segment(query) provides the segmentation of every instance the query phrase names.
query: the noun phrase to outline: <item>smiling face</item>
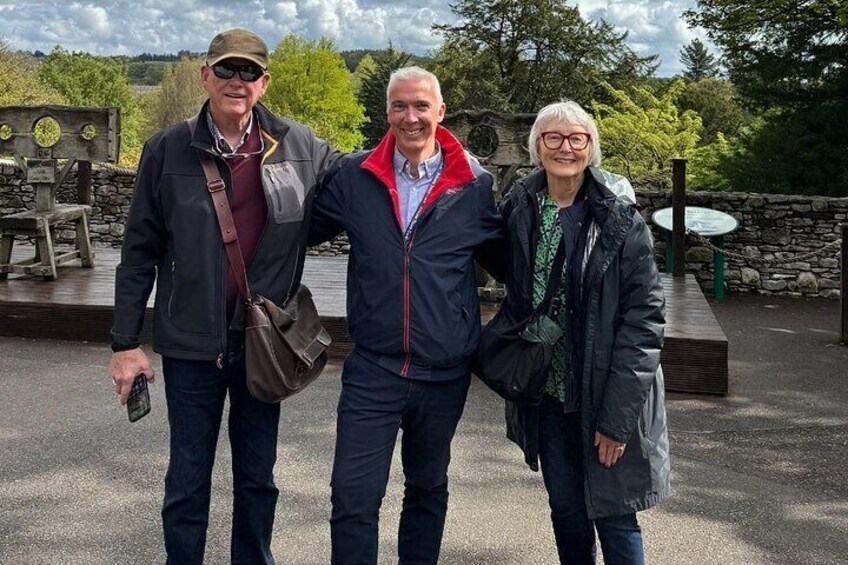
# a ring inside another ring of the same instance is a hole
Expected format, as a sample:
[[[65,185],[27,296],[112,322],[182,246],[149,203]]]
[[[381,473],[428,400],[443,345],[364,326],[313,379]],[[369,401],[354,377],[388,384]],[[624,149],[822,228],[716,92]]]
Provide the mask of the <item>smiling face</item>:
[[[540,165],[544,168],[548,175],[555,178],[572,180],[580,177],[589,165],[591,144],[580,150],[575,150],[567,140],[563,140],[562,145],[557,149],[548,149],[540,136],[537,142],[537,147]],[[545,132],[557,132],[563,136],[567,136],[576,133],[588,133],[584,127],[561,122],[552,122],[541,130]]]
[[[445,104],[439,102],[433,84],[428,79],[410,79],[397,81],[388,93],[388,107],[387,116],[391,131],[395,138],[398,150],[409,160],[417,163],[427,159],[435,152],[435,136],[438,124],[442,121],[445,111]]]
[[[223,79],[216,77],[209,66],[203,66],[201,78],[203,87],[208,94],[210,102],[210,110],[214,119],[232,123],[246,123],[253,106],[265,93],[270,77],[267,72],[254,82],[246,82],[242,80],[237,72],[231,79]],[[224,62],[240,65],[253,64],[250,60],[238,59],[228,59]]]

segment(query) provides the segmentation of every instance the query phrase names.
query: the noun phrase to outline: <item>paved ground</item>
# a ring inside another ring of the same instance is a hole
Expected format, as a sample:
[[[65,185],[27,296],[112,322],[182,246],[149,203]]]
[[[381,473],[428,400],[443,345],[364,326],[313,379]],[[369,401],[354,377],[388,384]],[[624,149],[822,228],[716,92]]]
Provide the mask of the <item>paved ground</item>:
[[[837,346],[838,302],[733,296],[716,306],[717,317],[730,338],[732,393],[727,399],[671,395],[668,406],[672,436],[674,497],[659,508],[640,514],[650,564],[805,564],[848,563],[848,472],[844,463],[848,449],[848,348]],[[153,388],[153,413],[132,426],[115,403],[104,367],[109,353],[102,345],[7,339],[0,344],[0,564],[148,564],[164,562],[159,517],[167,438],[163,393],[159,384]],[[454,446],[451,504],[441,563],[461,565],[517,565],[556,563],[541,479],[521,464],[518,450],[503,438],[501,407],[495,396],[475,382]],[[274,547],[278,562],[299,565],[329,562],[329,480],[340,367],[333,366],[308,391],[284,404],[277,474],[281,492]],[[227,563],[229,536],[229,450],[222,440],[215,474],[207,563]],[[401,484],[397,460],[382,516],[381,563],[393,563]]]

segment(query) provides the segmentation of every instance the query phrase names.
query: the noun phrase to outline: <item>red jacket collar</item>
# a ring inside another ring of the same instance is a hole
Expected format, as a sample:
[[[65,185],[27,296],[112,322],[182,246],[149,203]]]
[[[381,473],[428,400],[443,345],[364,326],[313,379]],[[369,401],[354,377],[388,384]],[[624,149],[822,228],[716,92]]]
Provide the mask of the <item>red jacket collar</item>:
[[[444,192],[451,188],[460,188],[477,178],[471,168],[464,148],[460,142],[445,128],[438,126],[436,132],[436,140],[440,145],[444,161],[444,168],[437,182],[422,204],[422,213],[428,209]],[[364,169],[371,171],[389,191],[398,225],[402,226],[397,188],[393,166],[393,160],[395,145],[395,139],[392,133],[388,132],[377,146],[360,166]]]

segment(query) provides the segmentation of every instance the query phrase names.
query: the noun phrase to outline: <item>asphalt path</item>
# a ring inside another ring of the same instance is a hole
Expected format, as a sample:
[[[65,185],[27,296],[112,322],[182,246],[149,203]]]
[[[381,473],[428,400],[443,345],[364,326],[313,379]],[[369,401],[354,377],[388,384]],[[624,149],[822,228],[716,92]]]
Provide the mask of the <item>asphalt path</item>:
[[[640,514],[649,564],[848,564],[848,473],[844,462],[848,449],[848,348],[837,345],[839,302],[733,295],[713,307],[730,341],[731,394],[725,398],[669,394],[668,405],[673,461],[673,495],[664,505]],[[153,413],[132,425],[115,400],[105,368],[110,353],[104,345],[4,338],[0,340],[0,564],[164,564],[160,511],[168,441],[164,396],[160,378],[152,388]],[[552,564],[557,562],[541,477],[524,466],[518,449],[504,438],[502,404],[475,380],[454,444],[450,481],[451,501],[440,563],[462,565]],[[279,563],[308,565],[329,563],[329,489],[340,366],[335,364],[305,392],[283,403],[276,477],[281,493],[272,548]],[[231,491],[230,454],[223,428],[214,475],[206,563],[228,563]],[[380,563],[396,563],[396,532],[402,493],[402,475],[397,451],[381,516]]]

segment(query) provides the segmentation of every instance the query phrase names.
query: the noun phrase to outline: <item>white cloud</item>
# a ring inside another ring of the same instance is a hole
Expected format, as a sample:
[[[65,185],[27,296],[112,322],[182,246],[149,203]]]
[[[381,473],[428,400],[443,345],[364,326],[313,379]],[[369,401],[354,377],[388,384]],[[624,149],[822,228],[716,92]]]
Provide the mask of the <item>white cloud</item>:
[[[258,32],[272,49],[288,33],[297,33],[312,40],[324,36],[333,39],[340,49],[383,48],[391,41],[396,47],[421,54],[439,47],[442,38],[431,30],[432,24],[455,21],[447,0],[421,0],[414,2],[399,0],[116,0],[60,2],[56,1],[0,0],[0,37],[14,48],[48,51],[57,43],[70,50],[81,50],[103,55],[120,53],[204,51],[214,33],[232,27],[244,27]],[[659,54],[662,62],[659,73],[668,76],[680,70],[679,50],[695,37],[705,38],[701,31],[689,29],[682,19],[683,11],[695,5],[696,0],[573,0],[587,19],[605,19],[618,30],[629,32],[628,44],[643,55]]]

